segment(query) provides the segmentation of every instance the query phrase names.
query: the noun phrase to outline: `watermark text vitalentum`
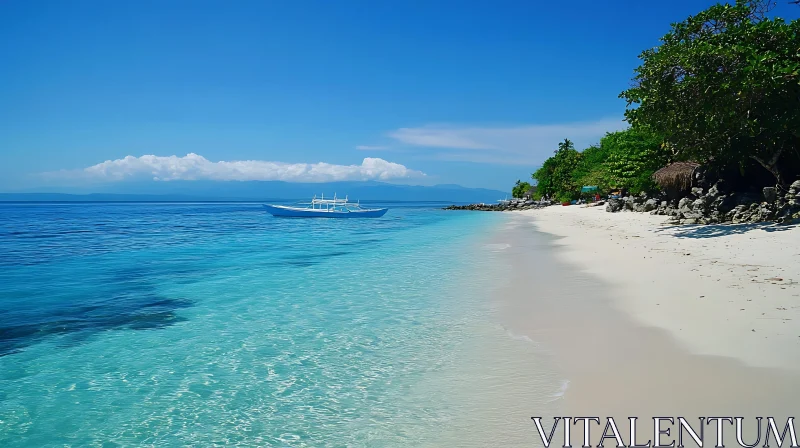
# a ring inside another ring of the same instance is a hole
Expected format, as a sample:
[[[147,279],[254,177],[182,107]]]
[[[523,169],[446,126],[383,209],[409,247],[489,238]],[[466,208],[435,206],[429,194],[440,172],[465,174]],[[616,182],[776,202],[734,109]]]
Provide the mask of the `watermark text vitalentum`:
[[[648,418],[638,423],[639,417],[628,417],[629,429],[628,434],[622,434],[616,421],[611,416],[604,419],[597,417],[554,417],[552,426],[547,432],[542,423],[542,417],[531,417],[534,423],[545,448],[554,447],[573,448],[572,441],[577,436],[583,436],[575,440],[582,441],[581,448],[685,448],[685,443],[702,448],[724,448],[727,439],[728,446],[733,446],[734,440],[737,445],[743,448],[755,448],[760,446],[764,448],[785,446],[793,448],[799,448],[793,417],[786,418],[785,423],[772,417],[756,417],[746,419],[742,417],[700,417],[696,419],[688,419],[681,417],[653,417],[651,426]],[[559,432],[563,437],[563,444],[554,443],[560,438],[556,434],[560,426]]]

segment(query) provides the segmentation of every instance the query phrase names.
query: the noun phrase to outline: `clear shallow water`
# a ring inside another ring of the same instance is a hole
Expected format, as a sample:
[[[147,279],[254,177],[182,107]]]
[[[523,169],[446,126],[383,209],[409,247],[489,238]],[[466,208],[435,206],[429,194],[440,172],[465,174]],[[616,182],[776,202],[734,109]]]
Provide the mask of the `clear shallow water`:
[[[483,258],[476,242],[502,218],[497,214],[444,212],[429,206],[395,205],[384,218],[373,220],[286,220],[265,215],[259,204],[0,204],[0,446],[254,446],[432,446],[462,437],[476,423],[503,413],[482,412],[494,406],[494,394],[476,391],[476,384],[508,384],[508,374],[521,372],[520,357],[536,349],[531,340],[510,335],[487,319],[491,281],[500,275],[489,254],[499,248],[488,245]],[[537,374],[529,386],[503,392],[513,395],[557,392],[561,380],[557,376]],[[502,365],[486,355],[487,351],[514,361]]]

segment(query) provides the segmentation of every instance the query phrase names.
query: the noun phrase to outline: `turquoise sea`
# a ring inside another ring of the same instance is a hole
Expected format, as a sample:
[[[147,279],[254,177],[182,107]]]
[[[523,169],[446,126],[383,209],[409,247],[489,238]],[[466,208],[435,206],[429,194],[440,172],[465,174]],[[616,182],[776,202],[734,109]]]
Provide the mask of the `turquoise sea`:
[[[495,247],[485,241],[504,218],[501,214],[440,211],[439,204],[393,204],[385,218],[368,220],[300,220],[272,218],[257,204],[234,203],[136,204],[0,204],[0,447],[115,446],[491,446],[505,430],[534,432],[529,415],[549,415],[543,407],[562,380],[530,363],[546,362],[529,339],[508,334],[492,317],[491,286],[503,276],[503,265],[492,260]]]

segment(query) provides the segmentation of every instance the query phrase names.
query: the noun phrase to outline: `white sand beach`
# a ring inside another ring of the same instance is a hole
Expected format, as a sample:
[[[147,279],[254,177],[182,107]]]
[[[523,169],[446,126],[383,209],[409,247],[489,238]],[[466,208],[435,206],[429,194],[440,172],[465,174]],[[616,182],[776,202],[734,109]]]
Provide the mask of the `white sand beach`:
[[[602,208],[556,207],[508,213],[509,219],[496,233],[492,241],[502,252],[509,275],[492,296],[500,317],[512,334],[529,337],[568,386],[557,402],[564,416],[612,416],[625,423],[627,417],[736,415],[745,417],[770,416],[781,418],[795,414],[800,397],[800,307],[800,228],[767,225],[672,227],[662,225],[666,218],[637,213],[608,213]],[[531,402],[530,416],[548,416],[542,405]],[[746,435],[755,428],[745,428]]]
[[[665,225],[666,217],[640,213],[606,213],[604,207],[556,206],[518,213],[530,218],[538,230],[560,237],[556,243],[562,250],[556,251],[564,260],[586,272],[600,277],[609,284],[616,305],[635,320],[645,325],[665,329],[692,353],[732,357],[754,366],[800,369],[800,226],[748,225],[675,226]]]

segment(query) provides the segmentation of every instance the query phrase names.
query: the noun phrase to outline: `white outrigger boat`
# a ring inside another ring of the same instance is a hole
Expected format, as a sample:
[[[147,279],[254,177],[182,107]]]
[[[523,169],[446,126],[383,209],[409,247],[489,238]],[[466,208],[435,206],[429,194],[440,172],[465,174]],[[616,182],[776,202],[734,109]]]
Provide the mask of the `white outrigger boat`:
[[[383,216],[388,210],[387,208],[377,209],[370,209],[362,208],[358,202],[354,204],[349,202],[347,198],[343,199],[337,199],[335,195],[333,199],[324,199],[324,194],[320,200],[314,197],[310,203],[302,203],[306,207],[275,205],[263,204],[268,212],[277,217],[309,217],[332,218],[374,218]]]

